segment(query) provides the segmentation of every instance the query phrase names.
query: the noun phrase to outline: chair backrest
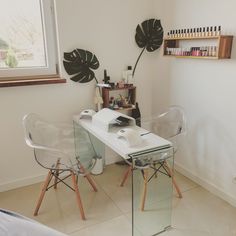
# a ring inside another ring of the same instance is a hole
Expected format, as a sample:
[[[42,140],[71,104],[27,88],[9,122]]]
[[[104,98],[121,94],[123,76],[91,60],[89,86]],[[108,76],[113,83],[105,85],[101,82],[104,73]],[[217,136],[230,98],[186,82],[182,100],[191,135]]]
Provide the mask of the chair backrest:
[[[45,168],[49,169],[53,169],[57,168],[58,161],[60,162],[59,169],[64,170],[69,170],[73,169],[81,174],[84,174],[84,169],[87,173],[93,167],[96,158],[96,154],[92,144],[88,133],[81,126],[74,127],[71,125],[54,124],[46,121],[36,114],[31,113],[24,116],[23,120],[23,124],[26,144],[34,149],[35,158],[38,163]],[[83,167],[81,170],[81,164]]]
[[[150,121],[144,121],[143,123],[154,133],[166,139],[171,141],[173,144],[176,151],[179,144],[179,138],[184,135],[185,135],[187,130],[186,127],[186,120],[183,108],[179,106],[170,106],[164,111],[158,115],[153,117]]]

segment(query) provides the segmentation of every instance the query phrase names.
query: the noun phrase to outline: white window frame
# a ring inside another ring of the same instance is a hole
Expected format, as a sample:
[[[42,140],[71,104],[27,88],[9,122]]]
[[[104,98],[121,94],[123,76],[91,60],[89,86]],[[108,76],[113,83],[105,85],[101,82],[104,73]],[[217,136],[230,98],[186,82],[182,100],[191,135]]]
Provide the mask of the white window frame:
[[[18,77],[24,79],[24,77],[38,77],[38,76],[42,77],[47,76],[58,75],[58,70],[57,66],[58,60],[57,45],[56,34],[56,30],[54,10],[54,0],[39,0],[40,2],[41,8],[41,12],[43,31],[44,43],[46,58],[46,66],[42,67],[22,68],[0,68],[0,80],[6,78],[16,78]]]

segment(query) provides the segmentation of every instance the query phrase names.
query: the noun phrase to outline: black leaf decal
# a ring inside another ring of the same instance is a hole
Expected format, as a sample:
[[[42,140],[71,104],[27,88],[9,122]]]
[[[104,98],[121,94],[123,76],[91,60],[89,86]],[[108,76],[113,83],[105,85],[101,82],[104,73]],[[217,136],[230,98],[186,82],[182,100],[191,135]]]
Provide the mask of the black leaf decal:
[[[136,31],[135,40],[138,46],[139,47],[143,49],[137,60],[134,68],[133,75],[133,77],[138,63],[145,49],[149,52],[152,52],[160,48],[163,42],[164,31],[163,30],[161,23],[161,21],[156,19],[150,19],[145,21],[140,25],[136,26]]]
[[[94,71],[95,70],[99,68],[99,62],[95,54],[94,54],[89,51],[88,51],[81,49],[76,49],[71,52],[67,53],[66,51],[64,54],[64,62],[63,60],[64,67],[68,75],[74,75],[71,78],[74,82],[85,83],[92,81],[94,78],[97,82]]]

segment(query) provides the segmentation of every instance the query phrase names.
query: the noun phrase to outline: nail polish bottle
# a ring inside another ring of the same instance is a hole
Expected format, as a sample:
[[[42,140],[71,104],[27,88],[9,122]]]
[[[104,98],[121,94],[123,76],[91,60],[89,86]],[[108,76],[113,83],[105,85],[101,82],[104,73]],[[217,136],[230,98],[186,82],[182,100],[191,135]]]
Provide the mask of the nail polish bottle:
[[[216,26],[214,27],[213,36],[217,36],[217,27]]]
[[[206,36],[209,36],[209,27],[207,27],[206,34]]]
[[[173,37],[176,38],[177,38],[177,30],[175,30],[174,33]]]
[[[202,36],[205,37],[206,36],[205,27],[203,27],[203,29]]]
[[[199,33],[199,37],[200,37],[204,36],[202,34],[202,28],[200,28]]]
[[[210,30],[210,36],[213,36],[213,27],[211,25]]]
[[[189,38],[190,37],[189,33],[189,29],[187,29],[186,37]]]
[[[187,29],[185,29],[184,32],[184,37],[188,37],[187,34]]]
[[[182,38],[184,34],[184,32],[182,28],[180,37]]]
[[[218,27],[217,35],[220,36],[221,34],[221,26]]]
[[[190,32],[190,37],[193,37],[193,29],[191,27]]]

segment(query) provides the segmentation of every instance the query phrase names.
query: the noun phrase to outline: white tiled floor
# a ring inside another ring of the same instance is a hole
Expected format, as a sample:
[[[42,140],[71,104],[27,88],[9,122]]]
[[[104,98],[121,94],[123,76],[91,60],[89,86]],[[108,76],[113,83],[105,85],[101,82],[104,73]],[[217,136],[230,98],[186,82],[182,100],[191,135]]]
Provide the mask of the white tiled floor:
[[[33,218],[32,214],[36,199],[37,199],[41,184],[37,184],[3,193],[0,193],[0,208],[6,208],[23,214],[71,236],[111,236],[131,236],[131,191],[130,186],[131,182],[130,178],[124,188],[118,187],[126,166],[111,165],[105,168],[104,174],[94,177],[98,187],[98,192],[94,193],[84,178],[79,181],[79,186],[81,193],[87,220],[81,221],[74,194],[67,188],[62,185],[56,191],[52,190],[48,191],[44,200],[38,216]],[[183,193],[183,199],[178,199],[175,195],[173,198],[172,229],[160,235],[168,236],[236,236],[236,209],[183,176],[176,172],[176,178]]]

